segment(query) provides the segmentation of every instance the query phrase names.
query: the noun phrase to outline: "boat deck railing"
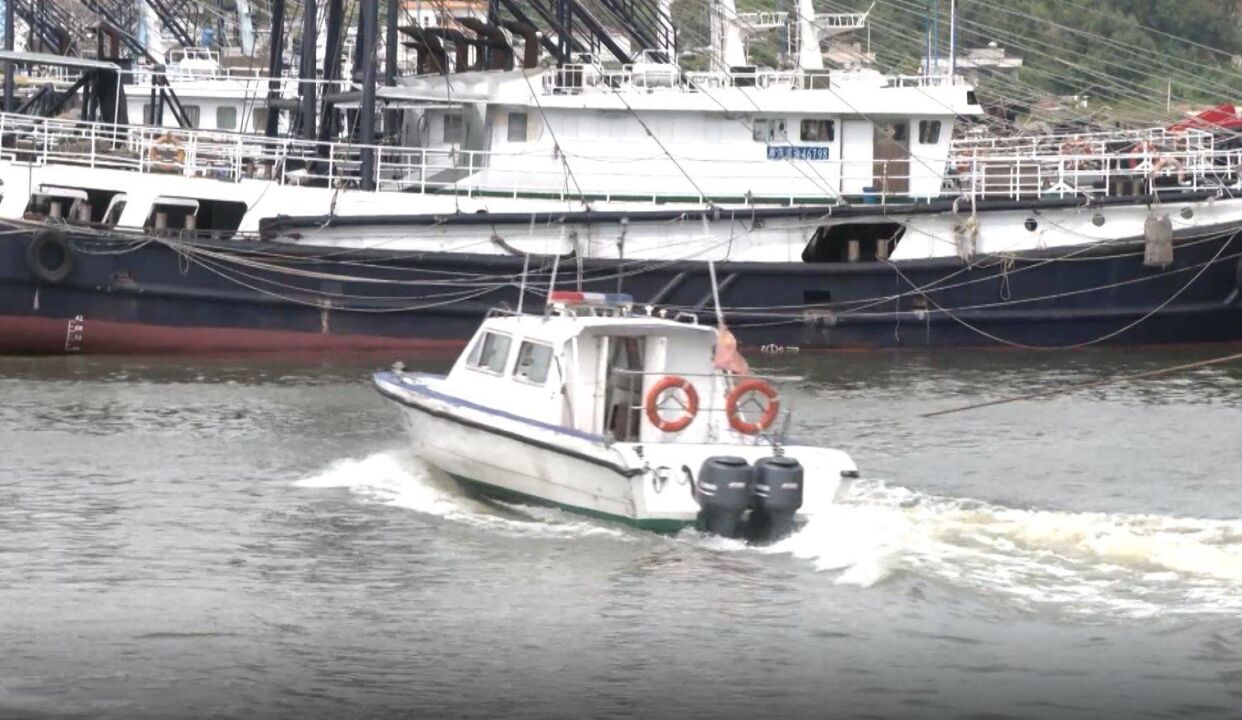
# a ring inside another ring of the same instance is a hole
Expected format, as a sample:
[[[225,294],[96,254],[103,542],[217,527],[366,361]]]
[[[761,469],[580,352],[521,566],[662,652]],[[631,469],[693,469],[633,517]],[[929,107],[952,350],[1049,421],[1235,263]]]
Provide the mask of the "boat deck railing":
[[[255,180],[338,189],[364,188],[364,155],[373,155],[370,185],[378,191],[565,200],[744,205],[823,205],[862,203],[901,205],[932,200],[931,195],[910,196],[914,184],[943,181],[937,196],[985,199],[1036,200],[1044,197],[1138,195],[1237,188],[1242,150],[1218,147],[1209,133],[1154,130],[1140,133],[956,141],[946,160],[907,159],[897,160],[806,159],[794,153],[778,157],[794,165],[782,177],[769,153],[729,159],[657,156],[638,162],[617,157],[549,154],[546,148],[512,152],[473,151],[456,148],[415,148],[278,138],[232,132],[121,125],[0,113],[0,158],[42,165],[63,165],[204,178],[228,182]],[[767,192],[751,193],[747,188],[757,186]]]

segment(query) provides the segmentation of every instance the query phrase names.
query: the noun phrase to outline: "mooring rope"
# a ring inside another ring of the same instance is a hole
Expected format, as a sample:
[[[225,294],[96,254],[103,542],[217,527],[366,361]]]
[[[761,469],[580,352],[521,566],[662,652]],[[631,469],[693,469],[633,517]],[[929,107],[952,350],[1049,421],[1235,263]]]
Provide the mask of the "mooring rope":
[[[1231,355],[1126,375],[1117,376],[1073,385],[1014,396],[943,410],[920,414],[920,418],[930,418],[1025,400],[1058,395],[1120,382],[1160,376],[1177,372],[1233,362],[1242,360],[1242,353],[1236,353]]]

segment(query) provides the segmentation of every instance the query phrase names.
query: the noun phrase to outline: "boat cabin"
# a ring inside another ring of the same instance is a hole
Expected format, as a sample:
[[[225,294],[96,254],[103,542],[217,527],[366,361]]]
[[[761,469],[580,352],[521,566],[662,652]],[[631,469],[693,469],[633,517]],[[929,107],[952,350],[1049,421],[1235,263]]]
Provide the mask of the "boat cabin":
[[[686,316],[676,319],[633,313],[630,296],[615,294],[553,292],[547,315],[493,314],[483,323],[450,372],[447,383],[455,396],[488,408],[553,426],[623,442],[716,442],[732,431],[724,416],[725,396],[737,379],[715,368],[717,330]]]

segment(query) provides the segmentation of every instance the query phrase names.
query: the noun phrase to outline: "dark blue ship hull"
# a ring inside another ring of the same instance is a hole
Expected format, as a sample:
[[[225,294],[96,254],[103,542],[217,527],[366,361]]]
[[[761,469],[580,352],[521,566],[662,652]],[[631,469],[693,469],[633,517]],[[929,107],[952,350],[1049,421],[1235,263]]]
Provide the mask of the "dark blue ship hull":
[[[105,353],[440,349],[458,348],[474,331],[485,312],[501,303],[517,306],[524,259],[519,256],[348,250],[245,240],[196,241],[154,238],[80,228],[11,223],[0,237],[0,353]],[[728,322],[743,344],[771,350],[1012,345],[1064,348],[1097,343],[1148,344],[1242,340],[1242,236],[1178,238],[1171,266],[1145,267],[1142,241],[1034,252],[1008,257],[977,257],[968,265],[955,258],[889,263],[718,263],[716,270]],[[555,264],[558,288],[630,293],[640,303],[697,313],[706,322],[713,318],[709,272],[706,263],[531,257],[524,307],[539,310]],[[61,250],[68,254],[68,271],[60,265]]]

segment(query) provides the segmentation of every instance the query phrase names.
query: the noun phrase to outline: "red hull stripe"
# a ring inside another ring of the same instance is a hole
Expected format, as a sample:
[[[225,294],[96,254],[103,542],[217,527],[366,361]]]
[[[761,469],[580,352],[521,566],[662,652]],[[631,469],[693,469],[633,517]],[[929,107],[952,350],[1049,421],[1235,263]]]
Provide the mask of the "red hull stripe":
[[[290,331],[210,327],[178,327],[84,319],[58,319],[23,316],[0,315],[0,353],[62,354],[66,353],[115,354],[138,353],[202,353],[406,350],[455,350],[464,346],[465,340],[353,335],[336,335]]]

